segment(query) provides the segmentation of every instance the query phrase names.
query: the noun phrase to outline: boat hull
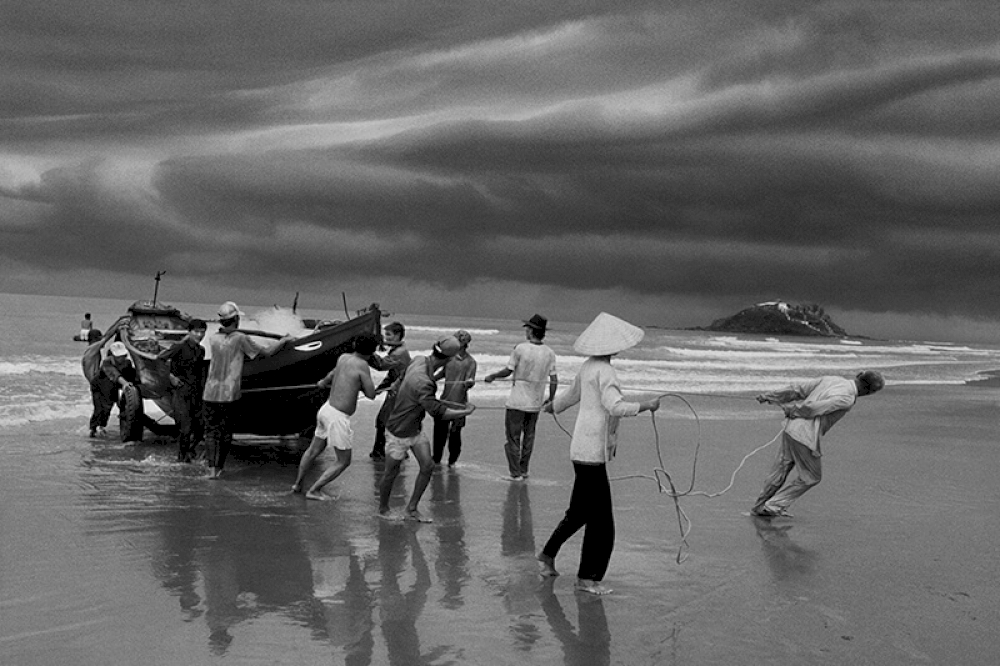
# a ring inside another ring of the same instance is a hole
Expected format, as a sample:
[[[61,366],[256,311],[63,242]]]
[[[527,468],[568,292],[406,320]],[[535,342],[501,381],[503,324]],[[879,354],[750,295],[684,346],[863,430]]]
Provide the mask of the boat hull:
[[[245,361],[241,382],[242,396],[235,404],[231,422],[234,433],[280,436],[302,434],[314,425],[317,411],[327,397],[327,392],[315,385],[335,367],[340,354],[351,351],[353,337],[366,333],[379,336],[381,331],[381,313],[375,305],[356,318],[323,327],[304,337],[298,338],[273,355]],[[172,415],[172,388],[169,381],[169,364],[157,358],[159,352],[180,341],[185,334],[190,316],[168,307],[143,307],[137,303],[111,327],[101,340],[88,347],[83,358],[83,371],[89,381],[96,377],[105,348],[118,339],[124,343],[137,370],[142,398],[154,401],[165,414]]]

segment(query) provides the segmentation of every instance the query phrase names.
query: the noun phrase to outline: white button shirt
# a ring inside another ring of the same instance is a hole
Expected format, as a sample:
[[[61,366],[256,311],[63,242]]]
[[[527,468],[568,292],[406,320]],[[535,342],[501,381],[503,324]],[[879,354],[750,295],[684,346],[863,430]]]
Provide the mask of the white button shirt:
[[[571,386],[558,394],[553,402],[553,412],[559,413],[579,402],[579,411],[574,428],[570,449],[571,460],[584,463],[601,464],[613,460],[617,444],[617,429],[621,417],[634,416],[639,412],[639,403],[626,401],[622,395],[617,375],[608,357],[589,357],[582,365]]]

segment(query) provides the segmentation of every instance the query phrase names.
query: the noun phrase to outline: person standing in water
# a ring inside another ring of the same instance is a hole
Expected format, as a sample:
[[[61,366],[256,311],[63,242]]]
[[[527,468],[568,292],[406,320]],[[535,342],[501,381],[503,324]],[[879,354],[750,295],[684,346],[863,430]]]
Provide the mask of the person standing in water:
[[[468,331],[459,330],[454,335],[461,345],[459,352],[435,375],[435,380],[445,379],[441,393],[440,400],[451,406],[456,407],[467,404],[468,392],[475,384],[477,363],[468,350],[472,337]],[[455,466],[461,452],[462,444],[461,432],[466,424],[465,416],[450,420],[434,419],[433,443],[433,457],[435,464],[441,464],[446,443],[448,451],[448,467]]]
[[[513,375],[511,391],[506,403],[505,420],[505,454],[509,469],[509,481],[522,481],[528,477],[530,460],[533,449],[538,416],[545,399],[545,388],[548,383],[548,399],[553,400],[557,389],[556,356],[553,350],[543,343],[547,328],[547,318],[536,314],[523,323],[526,333],[526,340],[515,347],[504,369],[484,377],[486,383]]]
[[[373,460],[380,461],[385,459],[386,429],[386,422],[393,409],[399,379],[411,361],[410,354],[404,341],[405,327],[401,322],[394,321],[384,327],[383,344],[390,349],[385,356],[372,355],[372,366],[376,369],[387,373],[376,389],[376,393],[385,392],[383,403],[376,417],[375,426],[376,436],[370,456]]]
[[[822,436],[855,405],[857,397],[874,394],[884,387],[884,379],[880,373],[866,369],[851,379],[835,376],[826,376],[790,385],[784,388],[757,396],[758,402],[779,405],[787,418],[782,433],[781,445],[763,489],[751,511],[752,515],[767,518],[781,516],[790,517],[787,509],[794,501],[821,481],[822,474],[820,440]],[[785,482],[793,466],[797,469],[797,478],[786,486]]]
[[[426,414],[446,420],[462,417],[472,413],[474,406],[469,405],[461,409],[449,407],[435,397],[436,387],[434,379],[435,373],[460,351],[461,345],[453,336],[448,336],[435,343],[430,356],[418,356],[408,366],[403,376],[392,412],[387,421],[386,461],[379,491],[380,498],[378,512],[381,517],[390,517],[389,500],[402,463],[411,449],[419,465],[419,470],[410,499],[406,507],[404,518],[424,522],[432,522],[419,513],[417,506],[430,480],[434,467],[430,442],[422,429],[422,423]]]
[[[159,354],[159,360],[168,362],[170,367],[169,381],[172,387],[171,403],[173,410],[173,417],[179,429],[178,444],[178,462],[193,462],[196,444],[200,440],[203,429],[201,423],[202,417],[201,410],[204,379],[204,366],[205,350],[201,344],[207,329],[206,323],[200,319],[191,319],[188,324],[188,332],[184,339]]]
[[[211,468],[208,478],[215,480],[222,476],[225,461],[232,442],[232,420],[236,401],[240,399],[242,372],[245,359],[271,356],[283,348],[286,342],[292,340],[292,336],[285,336],[275,345],[268,348],[259,344],[238,329],[242,313],[234,302],[228,300],[220,307],[218,312],[221,328],[209,337],[211,356],[205,387],[203,393],[207,457]]]
[[[305,475],[317,457],[332,443],[336,456],[336,463],[325,470],[306,492],[305,497],[312,500],[325,500],[330,498],[321,489],[342,474],[351,465],[353,433],[349,419],[356,412],[358,396],[361,392],[369,399],[375,399],[375,389],[370,373],[369,362],[377,346],[377,337],[370,333],[357,336],[353,341],[353,353],[340,355],[334,369],[316,384],[321,387],[331,386],[329,397],[317,413],[317,425],[310,445],[301,458],[298,473],[292,488],[293,492],[300,493]]]
[[[109,347],[109,352],[101,363],[90,387],[94,408],[89,424],[90,428],[89,435],[92,438],[105,436],[112,409],[119,399],[119,390],[137,382],[136,372],[124,343],[116,340]]]
[[[81,320],[79,337],[81,341],[90,341],[90,334],[93,329],[93,322],[91,318],[91,313],[87,312],[84,316],[82,322]]]
[[[637,402],[624,400],[617,375],[611,363],[613,356],[636,345],[644,336],[644,330],[602,311],[575,341],[574,350],[587,357],[570,387],[545,404],[543,408],[547,413],[559,413],[573,405],[580,405],[570,445],[570,458],[573,464],[575,479],[568,509],[537,557],[543,576],[558,576],[554,561],[563,544],[581,528],[585,528],[576,586],[579,591],[600,595],[610,593],[611,589],[602,584],[614,546],[615,532],[612,498],[607,469],[617,449],[617,429],[621,418],[633,416],[644,411],[656,411],[659,407],[659,397]]]

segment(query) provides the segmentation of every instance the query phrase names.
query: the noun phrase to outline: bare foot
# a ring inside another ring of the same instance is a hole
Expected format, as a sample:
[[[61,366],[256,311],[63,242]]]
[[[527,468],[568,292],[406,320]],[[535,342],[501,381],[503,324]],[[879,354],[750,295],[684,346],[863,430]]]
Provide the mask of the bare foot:
[[[391,522],[403,522],[403,516],[398,513],[394,513],[388,510],[379,510],[377,517],[384,520]]]
[[[544,577],[554,577],[560,575],[554,566],[554,558],[548,556],[542,553],[538,553],[537,558],[540,564],[540,574]]]
[[[417,522],[424,523],[431,523],[434,521],[430,518],[425,516],[415,509],[407,510],[406,513],[405,518],[409,520],[413,520]]]
[[[307,500],[326,501],[336,499],[336,497],[332,497],[326,494],[321,491],[310,491],[312,490],[306,492],[305,496]]]
[[[613,590],[601,584],[600,582],[586,579],[578,579],[575,588],[578,591],[585,592],[596,595],[605,595],[610,594]]]
[[[296,494],[298,494],[302,492],[302,490],[301,485],[297,484],[293,484],[291,488],[291,493]]]

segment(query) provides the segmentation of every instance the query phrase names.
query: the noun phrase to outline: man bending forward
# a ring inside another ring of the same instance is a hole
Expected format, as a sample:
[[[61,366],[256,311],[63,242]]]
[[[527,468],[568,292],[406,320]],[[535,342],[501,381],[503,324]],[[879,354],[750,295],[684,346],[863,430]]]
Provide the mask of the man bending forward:
[[[322,473],[305,494],[307,499],[324,500],[330,498],[320,490],[344,472],[351,463],[353,434],[350,423],[350,418],[356,410],[359,391],[372,400],[375,396],[375,388],[370,375],[369,360],[377,347],[377,338],[369,333],[355,337],[353,345],[354,352],[340,356],[333,371],[316,384],[321,387],[332,385],[329,397],[317,413],[317,425],[311,444],[302,457],[296,480],[292,488],[292,492],[301,492],[303,479],[314,461],[327,447],[328,442],[332,442],[336,456],[336,462]]]

